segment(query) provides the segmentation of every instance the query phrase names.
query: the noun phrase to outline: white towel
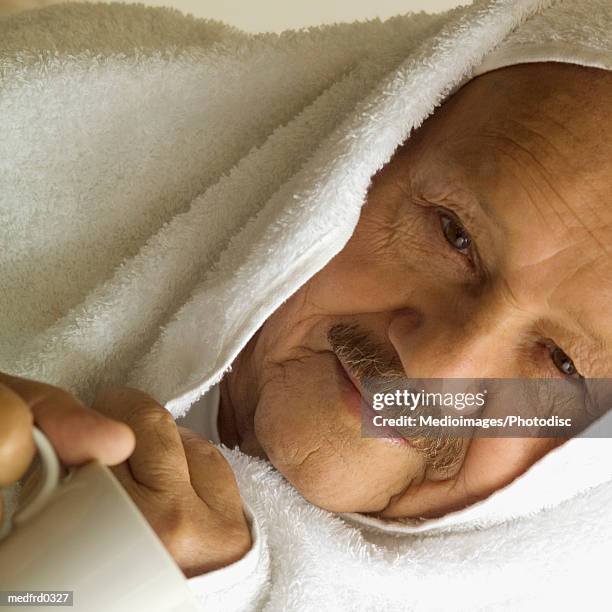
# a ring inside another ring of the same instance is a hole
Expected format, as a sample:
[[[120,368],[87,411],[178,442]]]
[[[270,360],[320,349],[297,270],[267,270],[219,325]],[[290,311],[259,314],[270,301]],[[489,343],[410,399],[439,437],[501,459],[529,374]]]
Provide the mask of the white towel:
[[[337,25],[295,32],[249,36],[221,24],[184,17],[175,11],[118,5],[67,5],[0,19],[0,308],[0,370],[51,382],[90,400],[99,385],[128,383],[148,391],[179,416],[220,377],[262,321],[341,249],[354,229],[371,176],[389,160],[396,146],[451,92],[478,72],[520,61],[570,61],[612,69],[612,10],[608,0],[495,0],[435,15],[411,14],[389,20]],[[581,602],[605,583],[594,556],[611,547],[612,446],[609,440],[573,440],[548,455],[514,483],[472,508],[419,525],[371,523],[376,531],[355,527],[307,504],[265,463],[229,452],[246,500],[252,506],[272,555],[272,585],[267,605],[270,610],[357,609],[495,609],[533,602],[562,606],[571,599],[564,586],[578,583]]]
[[[478,523],[421,534],[405,534],[389,525],[388,533],[347,524],[339,518],[308,503],[276,472],[265,462],[232,451],[227,453],[235,471],[243,497],[253,512],[260,527],[260,537],[267,545],[271,562],[270,587],[265,588],[266,566],[243,577],[246,588],[258,580],[267,598],[264,609],[268,612],[305,611],[454,611],[530,611],[609,610],[609,557],[612,546],[611,527],[612,485],[601,485],[552,509],[484,528]],[[556,487],[558,480],[544,483],[544,487]],[[218,610],[246,609],[220,605]],[[230,593],[241,590],[238,585]]]

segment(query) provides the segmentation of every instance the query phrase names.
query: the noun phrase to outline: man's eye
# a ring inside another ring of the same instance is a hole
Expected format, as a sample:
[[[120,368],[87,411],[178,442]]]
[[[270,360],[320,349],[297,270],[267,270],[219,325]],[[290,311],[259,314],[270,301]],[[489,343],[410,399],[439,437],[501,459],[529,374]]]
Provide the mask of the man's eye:
[[[462,253],[468,253],[472,243],[471,238],[463,226],[457,222],[454,218],[441,212],[440,216],[440,220],[443,233],[446,239],[454,249]]]
[[[558,347],[554,347],[551,352],[551,359],[559,371],[566,376],[580,376],[571,358],[561,349]]]

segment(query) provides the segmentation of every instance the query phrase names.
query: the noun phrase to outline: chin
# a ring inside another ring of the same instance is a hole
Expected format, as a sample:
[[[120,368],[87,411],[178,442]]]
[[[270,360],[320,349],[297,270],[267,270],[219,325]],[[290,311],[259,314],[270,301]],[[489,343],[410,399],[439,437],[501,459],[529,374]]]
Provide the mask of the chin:
[[[334,474],[334,468],[318,470],[306,470],[292,469],[288,471],[279,470],[306,500],[314,505],[327,511],[336,513],[347,512],[360,512],[365,513],[382,511],[388,503],[390,497],[386,495],[373,495],[361,489],[358,483],[350,481],[347,474]]]

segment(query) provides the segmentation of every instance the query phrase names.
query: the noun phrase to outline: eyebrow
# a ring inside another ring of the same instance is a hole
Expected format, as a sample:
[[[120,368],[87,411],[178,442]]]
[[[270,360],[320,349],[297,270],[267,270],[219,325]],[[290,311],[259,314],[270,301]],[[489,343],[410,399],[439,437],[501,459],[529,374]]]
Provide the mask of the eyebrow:
[[[448,202],[463,211],[468,216],[468,220],[473,222],[481,215],[490,221],[497,227],[501,227],[500,219],[496,212],[492,206],[489,198],[483,197],[468,183],[457,183],[457,189],[453,190],[449,196],[440,200],[440,203]],[[464,197],[453,197],[454,192],[460,192]]]
[[[478,197],[474,194],[473,201],[484,213],[492,222],[499,223],[499,219],[498,215],[494,211],[488,198],[484,198]]]

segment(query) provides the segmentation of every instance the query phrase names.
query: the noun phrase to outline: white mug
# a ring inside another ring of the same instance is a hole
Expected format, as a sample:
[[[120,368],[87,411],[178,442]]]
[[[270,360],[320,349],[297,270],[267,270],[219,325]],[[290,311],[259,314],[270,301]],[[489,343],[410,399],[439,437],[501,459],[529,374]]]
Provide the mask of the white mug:
[[[41,468],[35,489],[28,493],[13,516],[10,532],[0,543],[0,589],[4,591],[73,591],[73,610],[81,612],[133,612],[144,610],[155,612],[194,612],[199,609],[182,573],[135,505],[107,468],[96,461],[71,470],[64,477],[55,450],[41,431],[35,428],[34,436]]]

